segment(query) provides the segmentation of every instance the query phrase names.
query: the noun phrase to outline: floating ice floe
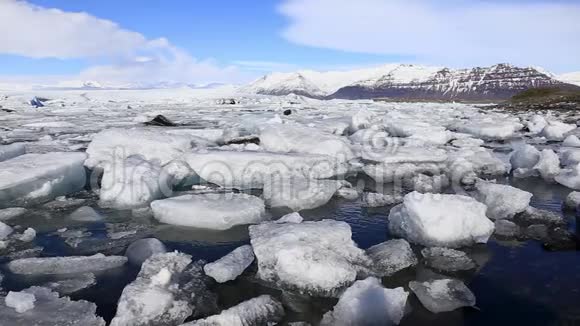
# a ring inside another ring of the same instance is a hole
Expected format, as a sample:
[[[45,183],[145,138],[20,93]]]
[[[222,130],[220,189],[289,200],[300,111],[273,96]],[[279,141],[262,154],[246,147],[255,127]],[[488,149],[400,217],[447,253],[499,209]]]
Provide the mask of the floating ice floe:
[[[547,182],[554,182],[555,178],[561,171],[560,166],[560,160],[557,154],[553,150],[549,149],[543,149],[540,154],[540,158],[537,164],[532,168]]]
[[[470,245],[477,243],[485,243],[493,232],[494,227],[493,222],[486,217],[486,206],[469,197],[459,195],[425,194],[414,192],[405,196],[403,203],[392,208],[389,214],[389,229],[392,234],[406,239],[411,242],[427,246],[458,247]]]
[[[548,123],[542,131],[541,135],[545,137],[546,139],[556,141],[562,141],[567,133],[575,129],[576,129],[576,125],[568,124],[563,123],[558,121],[549,121]]]
[[[564,140],[562,144],[562,146],[567,147],[576,147],[576,148],[580,147],[580,139],[575,135],[568,135]]]
[[[402,196],[395,194],[386,194],[370,192],[364,192],[361,197],[363,207],[381,207],[396,204],[402,202]]]
[[[125,159],[115,160],[105,167],[100,190],[100,205],[120,209],[129,209],[142,207],[146,206],[154,200],[162,198],[171,191],[169,176],[162,169],[158,164],[149,162],[138,156],[132,156]]]
[[[69,153],[54,152],[45,154],[25,154],[0,163],[0,203],[9,203],[13,201],[25,201],[29,200],[40,201],[50,200],[56,197],[79,191],[83,188],[86,182],[86,176],[83,164],[86,158],[86,154],[82,153]]]
[[[497,235],[505,237],[514,237],[519,235],[519,231],[520,229],[518,225],[511,221],[507,220],[496,220],[494,224],[495,224],[495,229],[494,233]]]
[[[249,189],[262,189],[268,183],[277,178],[290,177],[299,177],[317,179],[325,179],[343,175],[348,172],[348,165],[323,155],[273,153],[261,152],[209,150],[207,151],[200,151],[186,156],[186,161],[197,174],[204,180],[226,188]]]
[[[33,306],[30,310],[20,313],[14,309],[4,305],[5,298],[0,298],[0,325],[25,325],[48,326],[71,326],[75,325],[92,326],[105,326],[105,321],[96,315],[97,306],[93,303],[85,301],[73,301],[66,297],[59,297],[58,293],[53,292],[49,289],[40,287],[32,287],[21,292],[31,296],[26,299],[28,301],[26,309],[30,307],[30,302],[32,297],[34,298]],[[19,300],[19,304],[24,303]]]
[[[194,295],[201,295],[201,293],[195,293],[196,287],[187,286],[186,278],[202,277],[200,274],[191,270],[191,256],[176,252],[154,255],[144,262],[136,280],[125,287],[119,301],[116,314],[110,325],[115,326],[176,325],[183,323],[193,312],[195,308],[193,300]]]
[[[104,217],[93,209],[92,207],[86,206],[82,206],[70,214],[69,217],[72,220],[82,222],[93,222],[100,221],[104,219]]]
[[[529,206],[522,212],[516,216],[517,223],[530,225],[531,224],[557,225],[566,225],[566,222],[562,215],[558,213]]]
[[[15,144],[5,145],[0,145],[0,162],[22,155],[26,154],[26,149],[24,144],[20,143],[13,143]]]
[[[296,125],[284,124],[283,125],[269,126],[260,131],[260,144],[265,150],[273,152],[290,153],[290,152],[325,155],[341,160],[348,160],[354,157],[349,143],[342,137],[330,134],[323,133],[316,129]]]
[[[207,275],[211,277],[219,283],[224,283],[235,279],[244,272],[244,271],[254,260],[254,254],[251,245],[245,245],[240,247],[239,247],[225,256],[214,262],[205,265],[204,270]]]
[[[539,115],[535,115],[528,121],[527,121],[526,125],[531,134],[538,134],[542,132],[547,125],[548,123],[546,119],[543,116]]]
[[[265,208],[264,201],[257,197],[245,194],[224,193],[226,194],[215,194],[187,195],[154,201],[151,205],[154,217],[162,223],[208,229],[225,230],[237,225],[258,223],[265,220]]]
[[[276,178],[264,185],[263,196],[268,207],[275,208],[287,208],[293,211],[298,211],[317,208],[326,204],[342,186],[341,181],[331,180],[306,179],[301,177],[294,177],[292,178]]]
[[[273,325],[281,321],[284,316],[284,308],[280,302],[268,295],[261,296],[245,301],[231,308],[224,310],[218,315],[211,316],[204,319],[183,324],[180,326],[239,326],[262,325]]]
[[[512,138],[515,134],[515,133],[523,128],[522,124],[518,122],[506,120],[504,121],[500,121],[493,119],[488,119],[479,121],[467,122],[462,121],[454,126],[455,130],[472,135],[479,138],[494,140],[504,140]]]
[[[564,204],[565,208],[573,210],[576,210],[580,204],[580,192],[573,191],[567,196]]]
[[[144,239],[140,239],[130,244],[126,251],[125,255],[130,263],[137,266],[141,266],[148,258],[156,254],[160,254],[168,252],[165,246],[162,242],[155,238],[146,238]]]
[[[36,230],[32,228],[26,228],[24,232],[16,237],[19,240],[23,242],[29,242],[33,241],[36,237]]]
[[[440,271],[452,272],[470,270],[476,268],[476,264],[472,259],[468,257],[466,253],[462,251],[447,248],[437,247],[430,248],[424,248],[421,253],[425,260],[425,265]]]
[[[0,209],[0,221],[4,221],[12,219],[20,216],[25,214],[28,210],[26,208],[20,207],[12,207],[10,208]]]
[[[476,184],[476,190],[475,197],[487,206],[487,216],[492,219],[511,219],[517,214],[523,212],[528,206],[533,195],[530,193],[508,185],[496,184],[496,183],[479,180]]]
[[[574,190],[580,190],[580,163],[577,164],[562,170],[560,174],[555,177],[555,181],[560,184]]]
[[[28,258],[13,260],[7,266],[10,271],[15,274],[34,275],[73,274],[102,271],[123,266],[127,261],[127,257],[117,256],[106,256],[101,254],[97,254],[92,256],[62,257],[36,258]]]
[[[34,308],[34,303],[36,300],[34,294],[23,292],[14,292],[10,291],[5,299],[5,303],[7,307],[14,308],[16,312],[21,314],[25,312]]]
[[[532,171],[534,167],[539,162],[541,154],[535,147],[531,145],[525,144],[514,149],[510,156],[510,162],[513,170],[519,170],[521,174],[529,173],[527,171]]]
[[[158,165],[165,165],[173,160],[181,157],[186,153],[190,151],[192,147],[192,138],[184,135],[174,135],[156,130],[143,128],[145,129],[111,129],[103,131],[94,136],[86,151],[88,155],[85,165],[89,168],[93,169],[97,168],[102,169],[115,160],[129,157],[133,155],[140,155],[146,160],[151,162],[155,161]]]
[[[68,278],[60,280],[53,281],[43,284],[42,286],[50,289],[53,291],[57,292],[61,295],[69,295],[80,291],[88,288],[96,284],[96,276],[92,273],[85,273]]]
[[[5,240],[10,235],[13,233],[13,228],[2,222],[0,222],[0,240]]]
[[[367,271],[370,261],[363,251],[357,247],[351,238],[351,229],[347,223],[331,220],[324,220],[316,222],[305,222],[297,224],[285,223],[287,224],[267,223],[250,226],[250,236],[252,245],[258,265],[258,277],[283,289],[291,290],[312,295],[332,296],[355,281],[359,273]]]
[[[303,221],[303,217],[297,212],[293,212],[285,215],[278,219],[279,220],[273,221],[276,223],[300,223]]]
[[[373,270],[381,276],[389,276],[406,268],[414,266],[418,263],[417,257],[415,255],[408,242],[403,239],[394,239],[371,247],[366,251],[373,263]]]
[[[373,325],[398,325],[405,314],[405,310],[409,293],[401,287],[394,289],[385,289],[377,278],[369,278],[356,282],[343,293],[333,310],[324,315],[320,325],[329,326]]]
[[[471,307],[476,305],[476,299],[472,292],[466,287],[464,283],[458,280],[450,279],[441,279],[422,283],[413,281],[409,283],[409,287],[415,294],[426,309],[434,313],[438,313],[452,311],[462,307]]]
[[[504,162],[493,154],[490,150],[479,147],[473,147],[475,148],[463,149],[450,153],[448,162],[451,181],[455,184],[474,184],[478,177],[489,176],[497,176],[505,174],[509,172],[509,166]]]

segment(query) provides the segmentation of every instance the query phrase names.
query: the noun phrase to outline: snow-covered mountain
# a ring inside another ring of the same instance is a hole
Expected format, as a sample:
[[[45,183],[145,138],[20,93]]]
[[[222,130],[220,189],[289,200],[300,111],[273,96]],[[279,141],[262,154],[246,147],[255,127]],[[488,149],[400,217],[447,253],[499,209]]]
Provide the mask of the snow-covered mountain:
[[[327,72],[301,71],[293,73],[276,73],[265,76],[242,89],[242,91],[270,95],[280,95],[295,94],[317,98],[330,98],[361,99],[378,98],[440,100],[498,100],[507,99],[516,94],[529,88],[558,86],[573,87],[558,80],[551,74],[539,68],[528,67],[523,68],[505,64],[500,64],[484,68],[461,69],[403,64],[393,64],[375,68],[341,72]]]
[[[573,73],[568,73],[557,76],[557,79],[563,82],[580,86],[580,72],[571,72]]]

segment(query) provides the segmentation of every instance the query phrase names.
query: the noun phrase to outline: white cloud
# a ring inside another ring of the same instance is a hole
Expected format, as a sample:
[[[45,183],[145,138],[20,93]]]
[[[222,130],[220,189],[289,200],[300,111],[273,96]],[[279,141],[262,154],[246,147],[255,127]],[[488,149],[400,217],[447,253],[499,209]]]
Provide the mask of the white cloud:
[[[293,42],[310,46],[356,52],[392,55],[402,55],[414,57],[416,61],[456,66],[505,62],[520,64],[536,64],[559,69],[563,68],[580,67],[578,56],[580,49],[579,37],[580,33],[580,4],[568,3],[532,2],[446,0],[438,1],[415,0],[285,0],[279,9],[290,21],[283,33],[284,37]]]
[[[149,39],[140,33],[124,29],[114,22],[98,18],[85,13],[76,13],[36,6],[24,1],[12,0],[0,0],[0,54],[8,54],[34,58],[87,59],[104,63],[84,70],[77,76],[68,77],[116,83],[137,83],[165,81],[192,83],[201,83],[217,81],[236,82],[247,78],[234,67],[220,65],[213,60],[198,60],[173,45],[165,38]]]
[[[275,72],[290,71],[295,70],[301,68],[294,64],[288,63],[268,61],[241,60],[231,62],[235,65],[239,66],[247,70],[261,72],[270,72],[277,71]]]

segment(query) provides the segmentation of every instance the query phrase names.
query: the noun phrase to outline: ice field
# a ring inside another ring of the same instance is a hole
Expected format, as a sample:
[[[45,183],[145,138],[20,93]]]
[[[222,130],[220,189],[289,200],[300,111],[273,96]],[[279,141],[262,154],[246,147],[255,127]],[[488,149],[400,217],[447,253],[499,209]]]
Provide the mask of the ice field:
[[[515,325],[573,324],[580,322],[580,260],[576,211],[580,198],[580,154],[579,114],[566,111],[504,111],[485,105],[450,103],[399,103],[338,100],[322,101],[296,96],[275,97],[239,94],[228,87],[204,90],[180,89],[169,90],[0,92],[0,325],[136,325]]]

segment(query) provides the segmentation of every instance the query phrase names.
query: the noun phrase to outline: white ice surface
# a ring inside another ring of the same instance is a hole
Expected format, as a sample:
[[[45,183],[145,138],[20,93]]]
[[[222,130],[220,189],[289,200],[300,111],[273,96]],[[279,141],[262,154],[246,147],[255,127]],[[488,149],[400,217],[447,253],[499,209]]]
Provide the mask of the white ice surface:
[[[334,180],[327,180],[307,179],[300,177],[294,177],[290,178],[276,178],[269,183],[265,184],[264,189],[263,196],[268,207],[275,208],[287,208],[293,211],[299,211],[309,209],[313,209],[324,205],[329,202],[338,189],[342,187],[342,182]]]
[[[245,245],[237,248],[223,257],[216,261],[209,263],[204,266],[204,270],[207,275],[211,277],[219,283],[224,283],[228,281],[235,280],[254,260],[254,254],[251,245]]]
[[[167,250],[165,246],[162,242],[155,238],[146,238],[137,240],[129,245],[125,253],[125,255],[128,259],[130,263],[137,266],[141,266],[148,258],[156,254],[161,254],[166,252]]]
[[[10,271],[15,274],[32,275],[70,274],[77,274],[89,272],[94,272],[106,270],[123,266],[127,261],[127,257],[117,256],[105,256],[101,254],[97,254],[92,256],[62,257],[32,258],[24,258],[11,261],[7,266]]]
[[[476,198],[487,206],[487,216],[492,219],[508,219],[513,218],[516,214],[524,211],[529,205],[533,194],[508,185],[498,184],[481,180],[476,183]]]
[[[0,162],[22,155],[26,154],[26,149],[24,144],[20,143],[13,143],[15,144],[5,145],[0,145]]]
[[[7,307],[14,308],[17,313],[23,313],[34,308],[34,303],[36,300],[34,294],[23,292],[14,292],[10,291],[5,299],[5,303]]]

